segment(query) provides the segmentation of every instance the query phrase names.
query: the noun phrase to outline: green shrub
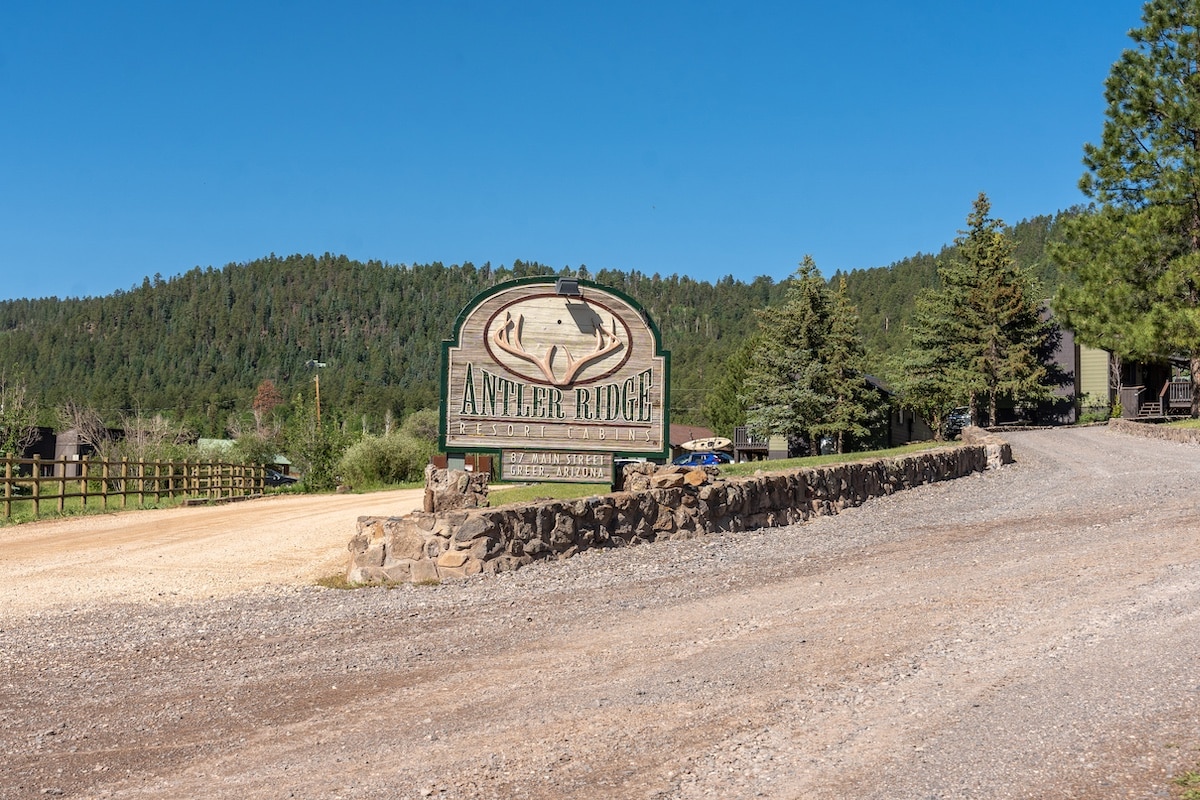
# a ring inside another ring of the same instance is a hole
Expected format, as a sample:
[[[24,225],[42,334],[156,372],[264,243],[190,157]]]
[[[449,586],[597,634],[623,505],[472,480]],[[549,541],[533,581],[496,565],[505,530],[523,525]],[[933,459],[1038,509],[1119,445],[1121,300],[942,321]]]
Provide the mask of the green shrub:
[[[273,463],[279,450],[278,443],[272,439],[252,433],[238,437],[231,452],[221,459],[228,461],[230,457],[240,460],[241,463],[257,465],[269,465]]]
[[[298,426],[288,441],[289,450],[303,475],[302,484],[305,491],[323,491],[332,489],[338,484],[340,475],[337,467],[352,438],[338,424],[326,423],[319,428],[314,425]]]
[[[407,434],[403,431],[389,435],[365,437],[347,449],[338,463],[337,472],[344,482],[357,489],[381,485],[414,482],[422,480],[425,467],[434,453],[435,447],[433,443]]]

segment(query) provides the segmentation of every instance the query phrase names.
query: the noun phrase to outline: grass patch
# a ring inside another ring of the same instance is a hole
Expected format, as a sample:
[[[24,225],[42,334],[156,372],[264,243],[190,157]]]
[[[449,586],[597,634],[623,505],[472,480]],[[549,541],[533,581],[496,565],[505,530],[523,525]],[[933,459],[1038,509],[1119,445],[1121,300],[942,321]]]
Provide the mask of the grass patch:
[[[41,497],[40,514],[35,514],[35,503],[26,496],[11,499],[11,513],[7,518],[3,516],[4,506],[0,505],[0,527],[25,523],[79,516],[116,513],[126,511],[174,508],[183,504],[188,498],[181,497],[171,498],[163,497],[140,504],[131,499],[122,508],[119,497],[110,497],[106,507],[102,498],[97,496],[89,496],[85,506],[83,498],[73,497],[64,498],[62,512],[59,511],[57,497],[51,495]],[[0,504],[6,501],[0,498]]]
[[[953,446],[959,444],[954,442],[929,441],[915,442],[899,447],[880,450],[773,460],[747,462],[720,466],[721,475],[738,476],[752,475],[759,471],[770,472],[830,465],[880,458],[893,458],[947,446]]]
[[[1184,419],[1166,423],[1167,427],[1187,429],[1195,429],[1200,428],[1200,419]]]
[[[608,483],[594,484],[556,483],[538,483],[536,484],[503,484],[493,485],[489,493],[489,497],[493,505],[505,505],[513,503],[528,503],[540,500],[566,500],[607,494],[612,490]]]
[[[1181,800],[1200,800],[1200,772],[1196,771],[1188,771],[1173,780],[1173,783],[1180,788],[1177,797]]]
[[[345,590],[360,588],[359,584],[352,583],[348,581],[345,573],[337,573],[319,578],[315,581],[315,585],[328,589]]]
[[[770,472],[858,461],[877,458],[897,457],[955,444],[946,442],[927,441],[911,443],[900,447],[881,450],[790,459],[767,460],[724,465],[719,468],[721,475],[736,477],[752,475],[759,471]],[[505,505],[513,503],[528,503],[544,500],[566,500],[607,494],[612,490],[608,484],[537,483],[533,484],[492,484],[490,498],[493,505]]]
[[[315,581],[315,585],[327,589],[350,591],[354,590],[375,588],[396,589],[402,587],[414,586],[421,587],[437,586],[441,585],[441,581],[434,579],[428,579],[416,582],[400,581],[392,581],[361,583],[348,581],[345,573],[337,573],[319,578]]]

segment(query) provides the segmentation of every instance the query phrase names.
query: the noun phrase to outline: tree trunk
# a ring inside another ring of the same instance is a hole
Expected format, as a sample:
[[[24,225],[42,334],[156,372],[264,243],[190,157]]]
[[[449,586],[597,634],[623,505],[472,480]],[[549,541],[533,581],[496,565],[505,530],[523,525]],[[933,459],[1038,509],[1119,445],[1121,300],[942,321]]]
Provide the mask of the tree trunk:
[[[1192,392],[1191,417],[1196,418],[1200,417],[1200,352],[1193,352],[1190,357],[1189,364]]]

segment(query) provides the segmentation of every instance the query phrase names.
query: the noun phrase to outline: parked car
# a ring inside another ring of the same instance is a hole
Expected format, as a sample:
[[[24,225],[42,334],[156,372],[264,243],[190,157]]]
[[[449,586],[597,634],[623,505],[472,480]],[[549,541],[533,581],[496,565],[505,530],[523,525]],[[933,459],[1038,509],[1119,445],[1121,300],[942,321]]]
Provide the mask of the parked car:
[[[954,439],[960,435],[963,428],[971,424],[970,412],[968,407],[956,407],[949,412],[943,426],[943,432],[945,440],[950,440]]]
[[[732,463],[732,457],[724,452],[716,451],[710,452],[695,452],[683,454],[673,459],[672,464],[684,466],[718,466],[725,464]]]
[[[281,473],[275,470],[267,469],[264,479],[264,484],[273,487],[278,487],[296,483],[298,479],[292,476]]]

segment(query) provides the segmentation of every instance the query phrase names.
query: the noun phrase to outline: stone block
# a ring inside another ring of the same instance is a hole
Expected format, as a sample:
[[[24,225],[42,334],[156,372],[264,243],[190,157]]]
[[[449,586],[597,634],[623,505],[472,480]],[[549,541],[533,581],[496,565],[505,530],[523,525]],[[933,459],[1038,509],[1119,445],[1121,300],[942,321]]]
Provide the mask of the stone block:
[[[387,582],[387,577],[386,573],[381,567],[375,566],[363,566],[350,569],[347,575],[347,581],[352,584],[363,585]]]
[[[430,560],[436,560],[449,546],[449,540],[434,536],[427,539],[424,543],[424,547],[423,558]]]
[[[527,556],[537,557],[549,553],[551,549],[549,545],[540,539],[534,539],[523,544],[523,554]]]
[[[555,523],[549,537],[549,544],[555,551],[560,551],[570,547],[575,543],[576,523],[574,516],[564,513],[557,513],[555,517]]]
[[[357,529],[360,535],[363,535],[372,540],[383,538],[388,518],[375,517],[369,516],[360,516],[357,521]]]
[[[410,582],[412,579],[412,566],[413,562],[409,560],[391,564],[383,568],[386,579],[390,582],[397,583]]]
[[[475,514],[467,517],[453,534],[452,539],[458,542],[470,542],[481,537],[491,537],[496,535],[498,526],[490,516],[483,514]]]
[[[353,554],[365,552],[370,545],[370,540],[368,536],[362,533],[357,533],[348,541],[347,549]]]
[[[457,568],[463,566],[469,558],[469,554],[464,551],[447,550],[438,556],[436,563],[439,568]]]
[[[602,498],[593,508],[593,513],[595,521],[599,526],[604,526],[609,524],[615,515],[615,507],[611,501]]]
[[[402,519],[400,525],[396,526],[389,543],[390,556],[391,560],[408,559],[420,559],[426,555],[426,543],[430,536],[421,531],[419,527]]]
[[[440,583],[440,576],[435,561],[424,559],[411,563],[411,579],[413,583]]]
[[[674,472],[668,473],[657,473],[650,478],[650,489],[664,489],[677,488],[685,485],[685,475]]]
[[[505,552],[505,546],[503,541],[497,538],[485,537],[481,537],[471,542],[467,550],[471,557],[481,561],[485,561],[497,557]]]
[[[357,552],[351,554],[351,565],[355,567],[382,567],[386,556],[386,547],[380,542],[369,546],[364,550]]]
[[[429,464],[425,472],[425,511],[439,512],[457,509],[484,507],[488,506],[486,476],[460,470],[438,469]]]

